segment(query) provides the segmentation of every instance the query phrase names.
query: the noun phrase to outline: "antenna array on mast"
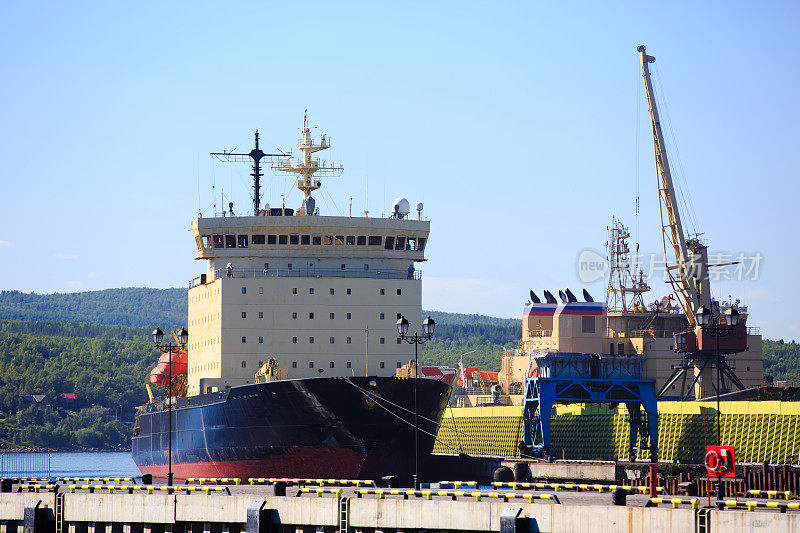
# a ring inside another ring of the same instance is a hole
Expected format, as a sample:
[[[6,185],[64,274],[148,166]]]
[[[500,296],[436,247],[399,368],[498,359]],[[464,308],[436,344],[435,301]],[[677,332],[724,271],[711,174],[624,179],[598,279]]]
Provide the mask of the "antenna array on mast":
[[[298,148],[303,154],[302,158],[295,159],[290,157],[281,158],[272,167],[274,171],[278,172],[299,174],[296,185],[304,194],[302,204],[295,214],[300,215],[315,215],[314,202],[311,193],[321,187],[322,183],[319,177],[339,177],[343,170],[343,166],[334,164],[328,165],[317,158],[310,157],[313,153],[330,148],[330,137],[324,134],[315,142],[311,136],[311,129],[308,125],[306,110],[302,131],[302,136],[298,143]]]
[[[260,164],[262,158],[288,157],[292,153],[268,154],[263,152],[259,147],[259,133],[257,129],[255,132],[255,148],[248,153],[236,153],[224,151],[209,154],[220,160],[227,162],[244,162],[249,160],[253,160],[251,177],[253,177],[253,214],[258,217],[261,200],[261,188],[260,179],[263,175]]]
[[[643,293],[649,291],[650,287],[644,279],[643,271],[639,270],[635,275],[632,271],[630,256],[630,248],[628,242],[630,235],[629,229],[613,216],[611,226],[608,227],[609,239],[606,244],[610,266],[610,273],[607,291],[606,303],[609,311],[627,313],[632,305],[642,310],[645,308],[643,297]]]

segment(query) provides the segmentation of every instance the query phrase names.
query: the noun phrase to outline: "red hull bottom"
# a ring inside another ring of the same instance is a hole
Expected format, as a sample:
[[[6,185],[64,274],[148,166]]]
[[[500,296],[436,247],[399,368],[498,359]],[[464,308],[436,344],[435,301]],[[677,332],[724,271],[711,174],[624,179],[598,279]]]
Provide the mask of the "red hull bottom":
[[[317,449],[306,449],[274,458],[184,463],[172,463],[173,479],[184,480],[190,477],[237,477],[245,479],[250,477],[295,478],[321,478],[358,479],[362,473],[366,457],[351,450],[341,449],[321,451]],[[139,465],[140,471],[144,474],[151,474],[156,478],[166,479],[169,469],[167,464],[161,465]]]

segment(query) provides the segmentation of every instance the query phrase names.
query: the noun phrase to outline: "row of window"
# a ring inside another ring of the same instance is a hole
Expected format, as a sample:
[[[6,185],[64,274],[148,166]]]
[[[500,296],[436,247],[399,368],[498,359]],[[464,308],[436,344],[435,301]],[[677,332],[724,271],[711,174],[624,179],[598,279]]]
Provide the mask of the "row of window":
[[[293,234],[252,234],[252,236],[245,234],[236,235],[232,234],[201,235],[203,248],[248,248],[250,244],[255,245],[301,245],[320,246],[333,245],[382,247],[387,250],[424,251],[426,237],[406,236],[353,236],[313,234],[309,235]]]
[[[315,337],[310,336],[308,341],[310,345],[315,343]],[[292,343],[297,345],[298,341],[298,337],[294,336],[296,337],[292,337]],[[352,337],[346,337],[346,344],[352,344]],[[379,344],[385,344],[385,337],[379,337]],[[335,341],[335,337],[329,337],[329,343],[334,345]],[[242,343],[247,343],[247,337],[242,335],[241,340]],[[264,337],[259,335],[258,340],[260,344],[264,342]],[[402,342],[401,338],[397,336],[397,344],[401,344]]]
[[[295,287],[290,290],[293,295],[298,295],[298,288]],[[308,288],[309,295],[315,295],[315,288]],[[241,289],[241,294],[247,294],[247,289],[244,285]],[[347,296],[352,294],[352,289],[347,287],[346,292]],[[330,295],[335,295],[335,289],[330,287],[329,292]],[[385,295],[385,289],[380,287],[379,292],[380,295]],[[402,295],[402,289],[398,288],[396,290],[396,295]],[[263,294],[263,287],[259,287],[259,294]],[[269,266],[265,266],[265,270],[267,270]],[[289,268],[291,271],[291,264],[289,264]]]
[[[247,319],[247,312],[242,310],[241,315],[243,319]],[[298,312],[292,312],[292,319],[298,319]],[[309,319],[315,319],[315,312],[309,312]],[[379,320],[385,320],[385,313],[379,313]],[[335,313],[331,312],[329,315],[329,319],[335,319]],[[351,312],[347,312],[346,317],[349,321],[352,317]],[[263,312],[259,311],[258,314],[258,319],[263,319]],[[397,317],[398,321],[401,317],[401,313],[397,313],[396,319]]]
[[[313,361],[309,361],[308,368],[312,369],[315,368],[315,364]],[[335,367],[335,362],[330,360],[329,364],[329,368],[334,369]],[[349,369],[352,368],[352,363],[348,360],[345,367]],[[297,361],[292,361],[292,368],[298,368],[298,364]],[[246,361],[241,361],[241,368],[247,368]],[[379,362],[379,366],[381,369],[385,368],[385,362]],[[258,368],[261,368],[263,365],[263,361],[258,361]],[[401,368],[401,362],[396,362],[397,368]]]

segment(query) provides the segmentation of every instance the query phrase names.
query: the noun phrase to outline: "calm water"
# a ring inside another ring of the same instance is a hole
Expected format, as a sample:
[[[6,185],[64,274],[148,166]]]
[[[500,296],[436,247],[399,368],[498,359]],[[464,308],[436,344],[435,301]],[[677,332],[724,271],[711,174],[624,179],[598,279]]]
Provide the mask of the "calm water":
[[[141,474],[133,461],[130,452],[82,452],[78,453],[60,452],[51,452],[49,456],[50,473],[51,477],[132,477]],[[3,453],[0,462],[0,470],[7,475],[46,475],[47,454],[25,454]]]

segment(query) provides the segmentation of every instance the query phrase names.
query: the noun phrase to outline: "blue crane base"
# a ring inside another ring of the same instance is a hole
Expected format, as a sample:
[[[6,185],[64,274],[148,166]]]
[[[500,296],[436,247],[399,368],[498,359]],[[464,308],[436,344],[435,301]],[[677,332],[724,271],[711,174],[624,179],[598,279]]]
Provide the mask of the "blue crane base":
[[[629,415],[630,430],[629,446],[630,460],[634,460],[641,421],[641,407],[645,412],[650,445],[650,462],[657,462],[658,424],[657,403],[654,380],[634,379],[560,378],[533,377],[527,379],[523,414],[524,440],[519,444],[523,454],[534,456],[549,456],[551,451],[550,428],[552,406],[557,403],[565,404],[576,403],[606,403],[611,404],[626,403]]]

